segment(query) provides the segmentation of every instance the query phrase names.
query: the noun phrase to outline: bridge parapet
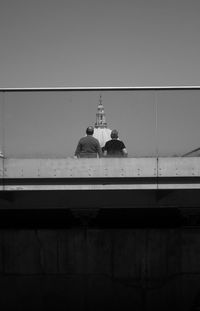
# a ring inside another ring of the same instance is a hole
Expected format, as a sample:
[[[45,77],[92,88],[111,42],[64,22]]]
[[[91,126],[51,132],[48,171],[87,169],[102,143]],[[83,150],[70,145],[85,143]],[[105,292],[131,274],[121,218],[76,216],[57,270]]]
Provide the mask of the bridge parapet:
[[[107,178],[132,177],[152,177],[157,175],[157,167],[156,158],[107,158],[95,159],[91,158],[75,159],[69,158],[67,159],[5,159],[3,164],[4,176],[6,178],[102,178],[109,177]]]
[[[184,158],[175,157],[165,158],[157,158],[116,158],[84,159],[63,158],[49,159],[0,159],[0,177],[2,181],[0,190],[30,190],[39,189],[37,190],[54,189],[58,190],[67,189],[73,190],[86,189],[145,189],[194,188],[200,188],[200,158],[196,157]]]

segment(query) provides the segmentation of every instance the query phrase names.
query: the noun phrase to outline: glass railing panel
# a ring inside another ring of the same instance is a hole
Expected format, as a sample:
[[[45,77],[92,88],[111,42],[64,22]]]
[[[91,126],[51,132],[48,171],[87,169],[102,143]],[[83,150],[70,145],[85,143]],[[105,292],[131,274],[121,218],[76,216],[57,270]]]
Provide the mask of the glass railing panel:
[[[164,90],[156,91],[157,119],[157,141],[158,155],[166,157],[173,156],[200,156],[200,150],[198,149],[200,146],[200,140],[199,136],[200,130],[200,89],[180,89],[178,90]]]
[[[4,152],[4,92],[0,92],[0,156],[1,158]]]
[[[119,132],[119,138],[124,141],[130,157],[151,157],[156,155],[157,136],[156,129],[155,90],[73,90],[19,91],[5,91],[4,108],[4,123],[5,157],[27,157],[31,158],[48,157],[73,157],[78,141],[81,137],[85,136],[85,130],[88,125],[95,125],[97,109],[100,99],[104,107],[108,129],[112,129],[116,128]]]
[[[156,126],[155,103],[155,95],[153,91],[141,90],[129,91],[108,91],[103,93],[103,101],[105,109],[108,122],[108,127],[111,129],[115,129],[119,130],[119,138],[124,142],[126,146],[128,151],[129,157],[148,157],[155,156],[156,150],[156,129],[155,124]]]

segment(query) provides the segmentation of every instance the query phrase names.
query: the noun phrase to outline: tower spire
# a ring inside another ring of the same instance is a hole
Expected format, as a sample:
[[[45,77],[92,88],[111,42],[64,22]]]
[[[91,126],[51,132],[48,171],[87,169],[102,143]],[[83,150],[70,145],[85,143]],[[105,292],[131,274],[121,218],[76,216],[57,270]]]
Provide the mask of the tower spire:
[[[104,107],[102,103],[102,96],[100,93],[99,103],[97,108],[96,119],[95,128],[107,128],[106,118],[105,116]]]
[[[99,104],[102,105],[102,95],[100,93]]]

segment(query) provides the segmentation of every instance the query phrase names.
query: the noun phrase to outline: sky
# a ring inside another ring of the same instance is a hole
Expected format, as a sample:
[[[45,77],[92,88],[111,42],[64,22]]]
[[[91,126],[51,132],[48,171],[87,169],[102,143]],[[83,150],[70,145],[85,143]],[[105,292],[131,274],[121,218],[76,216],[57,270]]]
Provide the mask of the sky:
[[[199,85],[200,77],[200,20],[199,16],[200,4],[199,0],[81,0],[0,0],[0,88],[15,87],[38,87],[121,86],[154,86],[177,85]]]
[[[100,87],[184,86],[200,85],[200,17],[200,0],[63,0],[0,0],[0,89],[11,88]],[[72,156],[79,138],[85,134],[85,128],[94,123],[100,92],[58,91],[54,92],[0,92],[0,148],[10,157]],[[199,138],[200,90],[158,91],[101,91],[109,129],[118,128],[121,139],[125,142],[130,156],[181,155],[200,146]]]

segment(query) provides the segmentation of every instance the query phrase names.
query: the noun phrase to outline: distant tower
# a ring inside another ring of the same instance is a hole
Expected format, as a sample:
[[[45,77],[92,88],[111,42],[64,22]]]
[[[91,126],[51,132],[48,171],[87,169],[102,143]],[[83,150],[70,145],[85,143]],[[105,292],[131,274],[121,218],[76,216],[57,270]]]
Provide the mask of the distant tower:
[[[102,147],[104,147],[106,142],[111,139],[110,134],[111,134],[111,130],[107,128],[106,118],[105,116],[104,107],[102,103],[102,96],[100,95],[98,107],[97,106],[96,121],[94,130],[94,134],[93,136],[99,140],[101,148]]]
[[[102,103],[102,97],[100,94],[99,104],[97,109],[96,118],[95,128],[107,128],[106,118],[105,116],[104,107]]]
[[[3,158],[4,156],[1,148],[1,144],[0,146],[0,158]]]

